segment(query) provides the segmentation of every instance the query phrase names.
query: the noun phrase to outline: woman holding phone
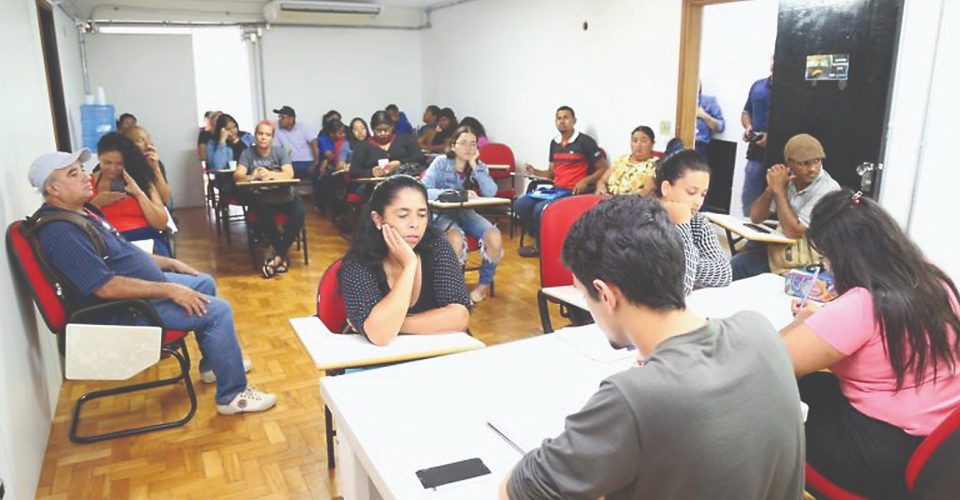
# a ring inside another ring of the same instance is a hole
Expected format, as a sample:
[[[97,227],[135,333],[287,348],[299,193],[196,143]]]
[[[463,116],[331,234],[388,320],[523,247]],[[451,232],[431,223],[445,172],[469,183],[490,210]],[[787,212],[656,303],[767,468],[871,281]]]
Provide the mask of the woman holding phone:
[[[354,239],[350,250],[344,258],[338,274],[350,329],[364,335],[374,344],[387,345],[400,334],[431,334],[466,331],[469,323],[471,303],[467,293],[460,264],[449,244],[431,225],[426,188],[415,178],[404,175],[394,175],[374,187],[369,204],[370,211]]]
[[[97,148],[99,164],[91,178],[94,194],[91,203],[99,208],[111,224],[129,241],[153,239],[155,253],[169,257],[170,253],[162,234],[168,223],[168,215],[159,193],[156,175],[139,149],[132,141],[120,133],[113,132],[105,135],[98,141]]]
[[[423,153],[415,138],[411,135],[403,134],[399,135],[395,133],[394,124],[387,113],[383,111],[378,111],[372,116],[370,124],[373,130],[373,142],[359,141],[353,145],[353,157],[350,167],[350,175],[354,178],[383,177],[391,173],[397,167],[402,164],[411,163],[422,165],[424,160]]]

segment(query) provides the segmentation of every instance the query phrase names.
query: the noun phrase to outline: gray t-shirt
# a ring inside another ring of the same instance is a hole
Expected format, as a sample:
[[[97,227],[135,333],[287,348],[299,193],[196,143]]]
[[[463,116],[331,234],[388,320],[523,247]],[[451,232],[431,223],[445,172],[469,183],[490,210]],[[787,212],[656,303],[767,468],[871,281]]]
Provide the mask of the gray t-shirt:
[[[261,156],[255,146],[246,148],[241,154],[238,164],[245,166],[247,175],[252,175],[256,169],[262,167],[275,172],[281,171],[283,165],[291,163],[290,156],[284,147],[274,144],[267,155]],[[283,202],[291,200],[295,194],[292,186],[263,186],[254,189],[254,198],[261,201],[278,202]]]
[[[608,499],[680,499],[713,498],[800,499],[804,491],[804,434],[799,395],[790,360],[776,330],[759,314],[743,311],[727,319],[711,320],[706,327],[663,341],[643,366],[615,374],[602,382],[599,389],[580,412],[567,417],[564,433],[521,458],[507,484],[511,500],[596,498],[603,495]]]
[[[825,169],[822,169],[820,175],[808,186],[799,192],[794,183],[789,181],[786,194],[790,204],[796,214],[799,221],[805,226],[809,226],[812,210],[822,197],[830,193],[841,189],[840,185],[833,179]],[[776,200],[771,200],[770,211],[776,213]]]

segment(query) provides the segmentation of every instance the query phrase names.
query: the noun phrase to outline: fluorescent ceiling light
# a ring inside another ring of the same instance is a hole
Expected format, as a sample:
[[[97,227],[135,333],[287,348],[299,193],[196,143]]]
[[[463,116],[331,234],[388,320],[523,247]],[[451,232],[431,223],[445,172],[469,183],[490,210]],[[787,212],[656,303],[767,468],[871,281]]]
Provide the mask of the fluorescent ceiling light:
[[[379,15],[382,10],[382,6],[377,4],[337,1],[315,0],[276,0],[265,7],[265,10],[271,7],[282,11],[293,12],[327,13],[342,14],[356,14]]]

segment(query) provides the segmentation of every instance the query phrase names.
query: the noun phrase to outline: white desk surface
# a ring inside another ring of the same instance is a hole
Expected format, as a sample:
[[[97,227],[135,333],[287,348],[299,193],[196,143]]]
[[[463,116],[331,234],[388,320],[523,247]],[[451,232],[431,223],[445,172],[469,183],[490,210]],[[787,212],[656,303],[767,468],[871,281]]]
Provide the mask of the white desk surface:
[[[739,235],[748,240],[769,243],[783,243],[790,244],[795,242],[795,240],[774,229],[766,228],[769,232],[760,232],[745,225],[751,221],[749,220],[730,215],[706,212],[702,213],[709,221],[734,233]]]
[[[371,343],[363,336],[354,334],[346,335],[331,333],[315,315],[301,318],[290,318],[290,323],[298,337],[320,370],[329,370],[360,367],[418,359],[481,348],[485,346],[482,342],[464,333],[456,333],[437,335],[402,335],[386,346],[378,346]]]
[[[706,288],[695,290],[687,297],[687,308],[711,318],[724,318],[742,310],[751,310],[762,313],[778,330],[788,325],[793,319],[790,307],[792,298],[784,292],[784,277],[769,273],[733,282],[728,287],[718,288]],[[573,285],[543,288],[546,294],[589,312],[585,299]]]
[[[522,456],[486,425],[490,420],[525,451],[562,432],[566,416],[581,409],[605,377],[636,365],[636,351],[614,350],[595,324],[462,353],[357,373],[320,379],[323,398],[335,416],[339,445],[338,479],[344,498],[429,499],[495,498],[502,478]],[[783,278],[767,274],[733,283],[730,287],[695,291],[688,299],[690,309],[713,318],[723,318],[741,310],[758,310],[778,329],[791,322],[790,297],[783,292]],[[492,474],[433,490],[424,490],[415,474],[417,470],[476,457],[481,458]]]
[[[512,200],[507,198],[489,197],[479,197],[474,199],[463,202],[442,202],[435,200],[431,200],[429,203],[432,208],[437,209],[451,209],[470,208],[492,206],[512,204]]]
[[[321,391],[335,418],[339,444],[338,475],[344,498],[435,499],[495,498],[502,478],[522,456],[487,426],[488,420],[504,423],[515,429],[537,431],[541,436],[520,436],[515,440],[526,443],[537,443],[562,431],[566,415],[578,411],[597,389],[601,380],[637,363],[630,355],[607,363],[595,362],[565,341],[558,333],[502,344],[484,349],[362,372],[321,379]],[[425,490],[415,475],[416,470],[475,457],[481,458],[491,471],[490,475],[433,490]],[[604,335],[595,327],[573,332],[579,335]],[[367,473],[375,490],[368,493],[354,484],[366,484]],[[522,419],[513,420],[512,415],[523,415]]]
[[[281,185],[294,185],[300,183],[299,179],[293,178],[291,179],[260,180],[255,180],[236,182],[236,186],[241,187],[272,186]]]

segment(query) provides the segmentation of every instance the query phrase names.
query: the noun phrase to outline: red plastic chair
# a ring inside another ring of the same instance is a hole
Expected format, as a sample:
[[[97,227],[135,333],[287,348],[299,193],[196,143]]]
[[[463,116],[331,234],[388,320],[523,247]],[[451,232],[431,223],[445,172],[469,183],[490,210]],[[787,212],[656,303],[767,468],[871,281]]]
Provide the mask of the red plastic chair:
[[[258,221],[256,213],[251,210],[246,212],[245,216],[247,231],[247,242],[248,250],[254,270],[260,270],[260,264],[256,256],[255,242],[257,235],[255,228]],[[304,224],[295,240],[297,250],[302,250],[305,265],[309,264],[306,230],[306,225]],[[288,217],[286,214],[280,213],[274,217],[274,222],[277,226],[282,227],[286,224]]]
[[[938,499],[957,498],[960,493],[960,408],[957,408],[919,445],[912,455],[905,470],[905,477],[910,498],[919,499]],[[806,467],[806,485],[808,490],[819,498],[831,500],[865,500],[865,497],[854,494],[834,484],[818,472],[808,463]]]
[[[189,355],[183,340],[188,332],[163,328],[161,340],[161,354],[175,358],[180,366],[179,375],[169,378],[94,391],[81,396],[74,406],[69,434],[71,441],[78,443],[89,443],[150,432],[184,425],[193,417],[197,408],[196,395],[189,375],[190,365]],[[22,281],[29,291],[49,330],[57,336],[61,357],[66,355],[66,332],[68,323],[95,323],[94,319],[112,311],[136,309],[156,325],[161,325],[160,319],[153,307],[146,301],[137,299],[112,301],[68,311],[63,292],[63,288],[41,263],[25,233],[22,220],[17,220],[9,226],[6,233],[6,242],[9,256]],[[190,409],[185,416],[177,420],[156,424],[85,436],[79,436],[78,429],[82,405],[92,400],[115,395],[136,392],[169,385],[178,385],[184,383],[190,402]]]
[[[562,316],[571,318],[574,324],[587,324],[590,320],[589,313],[567,303],[544,292],[547,288],[573,285],[573,277],[571,272],[562,262],[562,247],[567,234],[574,223],[581,215],[592,208],[604,198],[599,195],[580,195],[560,199],[547,206],[542,215],[540,229],[540,272],[541,286],[537,297],[541,321],[544,333],[551,333],[553,329],[549,315],[548,302],[560,303]]]
[[[337,333],[342,333],[346,322],[345,306],[339,284],[338,273],[343,259],[338,259],[329,266],[322,276],[318,286],[317,295],[317,316],[330,332]]]
[[[498,190],[495,195],[497,197],[515,200],[517,196],[514,180],[515,179],[516,163],[514,155],[511,149],[507,145],[500,143],[488,143],[479,151],[479,160],[488,165],[507,165],[509,168],[505,170],[501,169],[490,169],[489,171],[491,176],[498,185]],[[511,203],[506,209],[506,213],[510,219],[510,233],[512,239],[514,232],[514,223],[513,206]],[[506,179],[510,182],[508,187],[500,188],[501,179]]]

